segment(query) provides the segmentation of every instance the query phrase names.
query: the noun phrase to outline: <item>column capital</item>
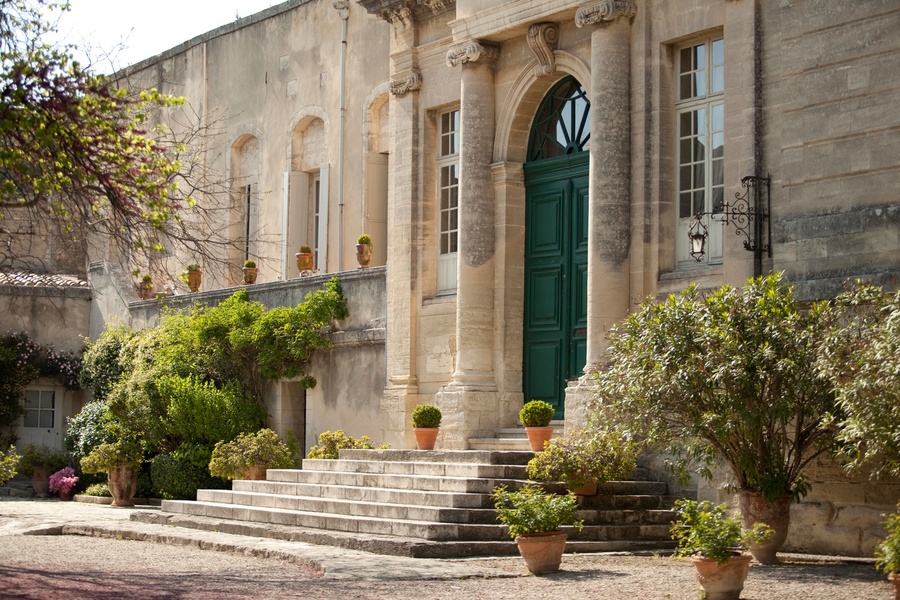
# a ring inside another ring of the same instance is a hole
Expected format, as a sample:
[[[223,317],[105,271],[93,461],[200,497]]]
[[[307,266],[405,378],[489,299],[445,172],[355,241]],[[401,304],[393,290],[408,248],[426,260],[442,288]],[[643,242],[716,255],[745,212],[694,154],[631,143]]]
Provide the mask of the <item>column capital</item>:
[[[499,55],[499,47],[488,43],[477,40],[468,40],[468,41],[452,46],[447,54],[446,61],[448,66],[455,67],[461,64],[483,60],[487,62],[495,60]]]
[[[602,0],[580,8],[576,13],[575,22],[577,27],[581,27],[598,23],[603,22],[613,21],[619,18],[631,18],[636,14],[637,8],[636,2],[628,0]]]
[[[559,29],[556,23],[538,23],[530,26],[527,33],[527,41],[530,48],[540,64],[535,69],[536,76],[540,76],[553,73],[556,69],[554,52],[557,46],[559,38]]]
[[[422,76],[418,71],[414,71],[409,74],[392,79],[389,84],[390,94],[401,97],[410,92],[415,91],[420,89],[422,85]]]

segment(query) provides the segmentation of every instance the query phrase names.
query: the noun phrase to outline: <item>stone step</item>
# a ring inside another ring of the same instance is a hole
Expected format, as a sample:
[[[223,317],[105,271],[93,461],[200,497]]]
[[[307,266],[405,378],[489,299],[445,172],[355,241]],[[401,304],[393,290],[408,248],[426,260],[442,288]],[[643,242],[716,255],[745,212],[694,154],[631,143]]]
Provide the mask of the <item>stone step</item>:
[[[373,460],[359,460],[351,458],[342,459],[303,459],[302,470],[341,471],[347,472],[407,475],[419,475],[445,477],[495,479],[527,479],[526,466],[520,465],[469,463],[410,462],[390,460],[377,461]],[[269,470],[268,473],[276,473],[266,476],[270,479],[280,480],[291,475],[278,472],[286,470]]]
[[[455,523],[496,524],[496,512],[491,508],[450,508],[409,504],[396,504],[378,501],[346,500],[328,498],[270,494],[223,490],[198,490],[197,501],[202,502],[247,506],[258,508],[270,508],[344,516],[362,517],[379,519],[442,523]]]
[[[395,462],[430,463],[475,464],[480,465],[526,465],[535,453],[529,451],[483,451],[461,450],[431,450],[427,451],[395,449],[375,450],[363,450],[349,449],[339,451],[340,459]]]
[[[515,451],[530,451],[530,446],[527,439],[511,438],[471,438],[467,440],[469,448],[476,450],[492,450]]]
[[[155,511],[135,511],[129,517],[135,521],[257,537],[335,546],[387,555],[406,556],[416,558],[456,558],[480,556],[518,555],[517,545],[507,537],[494,541],[435,541],[409,537],[377,534],[359,534],[351,532],[294,527],[256,522],[247,522],[182,514],[173,514]],[[568,540],[565,552],[641,552],[667,554],[675,546],[672,540]]]
[[[499,479],[487,478],[477,479],[458,477],[369,473],[359,473],[351,471],[301,470],[267,470],[267,481],[302,485],[362,487],[434,492],[490,494],[496,485],[503,484],[515,490],[523,484],[520,479]]]
[[[580,517],[585,519],[585,524],[608,525],[653,524],[666,526],[668,528],[676,518],[675,512],[671,510],[599,510],[595,511],[583,511],[591,514],[589,517]]]
[[[585,508],[591,508],[601,510],[662,510],[671,509],[678,497],[665,495],[621,495],[599,494],[598,495],[585,498],[583,504]]]
[[[434,491],[424,490],[422,486],[397,489],[391,486],[353,485],[335,484],[323,485],[319,483],[291,483],[272,481],[257,481],[235,480],[231,488],[236,492],[248,492],[260,494],[315,497],[339,500],[370,502],[379,502],[391,504],[410,504],[422,506],[450,508],[490,508],[492,504],[490,498],[490,488],[481,493],[445,491]],[[478,483],[488,484],[491,480],[477,480]],[[430,481],[438,486],[441,481]],[[462,483],[468,480],[457,480]]]

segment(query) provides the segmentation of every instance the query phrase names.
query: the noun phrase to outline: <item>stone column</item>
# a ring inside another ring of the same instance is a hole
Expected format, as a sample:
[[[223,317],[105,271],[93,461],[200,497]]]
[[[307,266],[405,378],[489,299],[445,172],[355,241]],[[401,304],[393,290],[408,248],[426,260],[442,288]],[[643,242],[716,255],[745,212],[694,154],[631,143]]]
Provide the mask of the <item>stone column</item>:
[[[397,11],[386,16],[391,23],[391,63],[389,113],[391,137],[388,203],[388,229],[386,285],[386,366],[387,384],[382,397],[380,410],[382,440],[397,448],[416,448],[410,414],[419,400],[416,355],[419,291],[416,232],[420,218],[418,202],[419,144],[419,95],[422,79],[417,67],[415,44],[415,23],[402,5]]]
[[[437,401],[444,412],[444,447],[467,448],[467,439],[475,435],[491,435],[497,423],[497,386],[494,371],[494,267],[495,261],[494,200],[491,167],[493,152],[495,98],[493,64],[500,51],[497,47],[473,40],[454,46],[447,54],[447,64],[452,67],[462,65],[460,122],[461,136],[460,160],[459,243],[457,271],[456,343],[457,347],[455,368],[451,382],[438,393]]]
[[[629,310],[630,284],[629,250],[631,241],[631,202],[630,51],[630,19],[636,14],[636,3],[629,1],[603,0],[585,6],[576,12],[577,27],[592,25],[591,50],[591,88],[590,191],[587,320],[588,334],[585,372],[592,372],[600,366],[607,345],[606,332],[612,325],[626,316]],[[567,390],[566,414],[567,422],[583,420],[583,401],[591,381],[582,381],[576,388]]]

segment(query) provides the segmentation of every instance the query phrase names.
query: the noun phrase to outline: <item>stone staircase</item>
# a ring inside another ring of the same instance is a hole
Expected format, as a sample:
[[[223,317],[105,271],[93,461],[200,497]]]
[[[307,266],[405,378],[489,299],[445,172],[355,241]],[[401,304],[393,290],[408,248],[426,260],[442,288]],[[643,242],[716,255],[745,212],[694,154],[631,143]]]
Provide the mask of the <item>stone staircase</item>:
[[[470,449],[477,450],[499,450],[522,451],[530,451],[530,448],[524,426],[502,428],[496,431],[495,437],[489,438],[472,438],[468,439],[468,445]],[[550,424],[554,429],[553,437],[559,437],[563,435],[566,423],[562,420],[553,420]]]
[[[516,554],[518,549],[508,536],[505,527],[497,523],[490,495],[496,484],[516,489],[526,481],[525,466],[533,455],[530,451],[470,451],[342,450],[340,460],[303,460],[303,470],[269,470],[265,481],[235,480],[232,490],[199,490],[197,501],[162,501],[161,514],[139,513],[133,516],[137,520],[360,549],[385,554],[419,557],[453,557]],[[597,496],[583,498],[579,517],[586,522],[582,533],[566,527],[569,537],[567,552],[666,550],[673,547],[668,528],[673,516],[665,482],[626,481],[606,483]]]

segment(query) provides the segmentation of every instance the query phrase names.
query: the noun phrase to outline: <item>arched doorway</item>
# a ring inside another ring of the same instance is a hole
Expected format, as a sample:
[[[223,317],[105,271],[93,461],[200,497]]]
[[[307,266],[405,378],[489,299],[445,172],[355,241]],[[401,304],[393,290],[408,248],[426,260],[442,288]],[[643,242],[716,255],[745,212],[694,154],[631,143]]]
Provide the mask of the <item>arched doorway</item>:
[[[539,399],[551,403],[556,409],[555,418],[563,418],[566,382],[583,374],[586,356],[587,306],[587,262],[588,236],[590,104],[583,85],[569,75],[555,85],[544,98],[533,122],[529,140],[527,161],[524,166],[526,191],[525,282],[523,341],[523,390],[525,400]]]

